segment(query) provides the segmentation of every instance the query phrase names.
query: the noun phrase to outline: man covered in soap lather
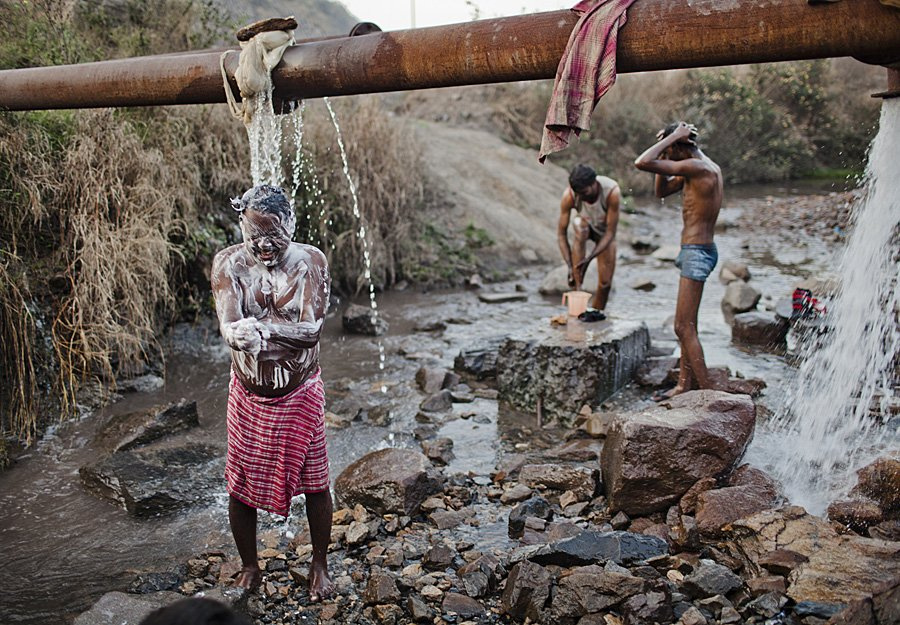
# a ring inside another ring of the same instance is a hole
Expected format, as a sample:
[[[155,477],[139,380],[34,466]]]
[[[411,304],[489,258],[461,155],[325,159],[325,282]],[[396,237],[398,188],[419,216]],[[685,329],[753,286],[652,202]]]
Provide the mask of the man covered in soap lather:
[[[305,493],[313,553],[309,577],[310,598],[315,602],[333,593],[333,584],[328,574],[326,556],[331,532],[332,508],[324,420],[324,395],[319,366],[319,340],[329,300],[330,281],[326,259],[319,249],[292,241],[296,220],[284,191],[272,186],[259,184],[231,203],[239,215],[243,242],[218,252],[213,263],[211,281],[222,336],[232,351],[232,369],[227,412],[228,445],[226,467],[230,525],[243,565],[235,584],[251,590],[260,584],[262,573],[257,563],[257,508],[287,517],[292,496]]]

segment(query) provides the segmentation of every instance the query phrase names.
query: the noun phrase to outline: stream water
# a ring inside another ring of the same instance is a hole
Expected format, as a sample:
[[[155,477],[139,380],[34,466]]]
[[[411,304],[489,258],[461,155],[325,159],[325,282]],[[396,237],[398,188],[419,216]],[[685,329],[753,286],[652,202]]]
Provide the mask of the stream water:
[[[0,549],[4,566],[0,568],[0,622],[50,625],[69,622],[108,590],[125,589],[138,572],[167,570],[208,549],[235,555],[227,523],[224,479],[214,505],[141,521],[85,492],[79,484],[78,467],[98,459],[92,440],[98,424],[108,416],[145,409],[185,398],[197,401],[201,427],[178,437],[191,441],[224,443],[229,356],[211,322],[192,327],[179,327],[170,335],[165,387],[153,392],[128,394],[93,417],[61,425],[0,476]],[[384,370],[377,344],[369,337],[344,335],[336,311],[327,319],[322,344],[322,365],[329,410],[339,414],[368,414],[345,429],[328,429],[333,480],[346,465],[368,451],[383,446],[418,446],[411,433],[422,394],[414,387],[415,370],[424,365],[451,368],[460,349],[480,346],[507,333],[512,324],[539,322],[564,310],[556,297],[541,296],[536,290],[548,267],[524,267],[513,282],[485,287],[489,290],[525,289],[528,301],[486,305],[472,291],[403,291],[381,294],[379,310],[391,326],[384,340]],[[794,231],[760,234],[731,227],[741,212],[765,206],[765,196],[822,191],[822,187],[767,187],[731,188],[719,221],[725,230],[716,236],[721,258],[745,261],[753,273],[752,284],[767,297],[789,296],[796,280],[831,269],[829,247],[819,239]],[[671,324],[678,276],[671,264],[636,254],[627,244],[622,244],[610,306],[611,315],[644,320],[655,342],[675,344]],[[453,406],[472,417],[448,421],[440,435],[453,436],[457,459],[446,470],[488,475],[504,452],[529,438],[519,436],[523,417],[499,410],[495,401]],[[774,407],[787,380],[796,374],[782,356],[743,349],[734,345],[719,306],[725,288],[714,276],[707,284],[700,312],[700,336],[710,365],[726,365],[748,377],[762,377],[770,385],[760,402]],[[623,228],[636,236],[657,234],[664,242],[676,242],[681,220],[678,211],[638,197],[635,214],[625,215]],[[607,410],[626,410],[649,404],[645,391],[628,386],[608,402]],[[285,523],[272,517],[262,519],[264,543],[292,530],[293,517]],[[637,278],[649,278],[658,286],[649,293],[628,287]],[[439,320],[447,324],[443,332],[421,332],[416,327]],[[500,540],[504,532],[479,531],[478,541]]]

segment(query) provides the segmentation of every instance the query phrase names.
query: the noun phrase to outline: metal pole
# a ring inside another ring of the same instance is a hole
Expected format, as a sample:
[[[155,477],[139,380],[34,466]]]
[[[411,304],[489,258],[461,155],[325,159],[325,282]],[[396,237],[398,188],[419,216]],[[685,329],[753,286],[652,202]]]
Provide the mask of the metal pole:
[[[617,59],[619,73],[849,56],[871,63],[888,64],[900,61],[900,12],[875,0],[849,0],[812,6],[805,0],[746,0],[742,2],[642,0],[629,8],[628,23],[620,32]],[[547,78],[553,77],[577,16],[568,10],[484,20],[454,25],[371,34],[366,36],[309,42],[290,48],[273,74],[277,98],[284,100]],[[210,52],[107,61],[80,65],[0,71],[0,107],[12,110],[184,104],[224,102],[224,94],[218,54]],[[239,59],[235,52],[226,58],[226,71],[231,78]]]

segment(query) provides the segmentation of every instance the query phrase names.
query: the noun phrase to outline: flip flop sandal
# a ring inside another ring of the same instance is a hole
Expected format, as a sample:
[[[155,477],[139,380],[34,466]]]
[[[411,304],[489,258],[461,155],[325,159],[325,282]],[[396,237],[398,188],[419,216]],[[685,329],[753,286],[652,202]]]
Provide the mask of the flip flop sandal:
[[[658,403],[672,398],[672,395],[667,394],[675,387],[673,385],[672,387],[661,389],[659,389],[652,394],[650,398],[653,401]]]
[[[587,310],[578,315],[578,319],[583,322],[593,322],[602,321],[606,319],[606,314],[599,310]]]

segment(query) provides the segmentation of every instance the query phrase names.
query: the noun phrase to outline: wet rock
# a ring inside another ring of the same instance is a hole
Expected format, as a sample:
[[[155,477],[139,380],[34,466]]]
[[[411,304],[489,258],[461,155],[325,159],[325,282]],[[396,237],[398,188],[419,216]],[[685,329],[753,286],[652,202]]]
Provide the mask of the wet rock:
[[[499,585],[501,579],[505,575],[505,571],[497,558],[491,555],[483,555],[457,570],[457,576],[461,581],[468,596],[476,598],[486,596],[495,592]]]
[[[560,577],[552,599],[550,613],[554,619],[563,619],[582,616],[590,613],[599,612],[617,604],[628,597],[644,592],[646,581],[636,576],[605,570],[602,566],[591,565],[583,567],[577,567],[563,573]]]
[[[875,502],[863,500],[832,501],[827,510],[827,517],[831,520],[841,524],[859,533],[866,533],[869,527],[876,525],[884,520],[884,514],[881,508]]]
[[[399,606],[393,605],[377,605],[373,607],[373,613],[375,617],[381,625],[395,625],[403,616],[403,611]]]
[[[430,607],[421,599],[413,594],[408,597],[406,605],[407,610],[414,622],[428,622],[432,620],[434,614]]]
[[[187,573],[186,567],[179,567],[170,571],[158,572],[151,572],[140,574],[129,584],[128,591],[134,594],[150,594],[164,591],[177,590],[184,581]]]
[[[828,619],[842,612],[847,606],[843,604],[836,604],[808,601],[803,601],[796,604],[793,608],[792,613],[802,619],[808,617],[813,617],[821,619]]]
[[[847,603],[869,596],[872,588],[900,577],[900,544],[870,539],[850,534],[838,534],[829,522],[808,514],[801,507],[788,507],[778,510],[765,511],[732,523],[726,537],[753,567],[760,568],[760,558],[778,549],[794,551],[809,560],[790,572],[787,595],[796,601],[819,601],[829,603]]]
[[[646,237],[636,237],[631,239],[630,244],[633,250],[640,255],[647,255],[658,249],[659,245],[651,239]]]
[[[519,474],[519,481],[532,488],[542,485],[556,490],[573,492],[578,501],[592,498],[597,488],[597,470],[593,471],[585,467],[576,467],[553,464],[527,464],[521,467]]]
[[[503,612],[512,617],[521,620],[528,618],[533,621],[540,622],[550,591],[552,580],[550,573],[543,567],[527,560],[525,560],[514,565],[510,571],[501,599],[501,605]]]
[[[443,570],[450,566],[457,554],[455,550],[444,544],[438,544],[431,547],[423,556],[422,564],[426,569],[435,570]]]
[[[749,285],[742,281],[734,281],[727,285],[721,304],[722,309],[726,316],[726,318],[730,318],[734,315],[747,312],[755,308],[761,297],[761,293]]]
[[[421,403],[420,407],[423,411],[430,412],[449,412],[452,408],[452,400],[451,391],[445,389],[428,397]]]
[[[900,511],[900,459],[884,457],[857,471],[858,483],[853,492],[870,498],[880,505],[886,514]]]
[[[452,450],[454,444],[452,439],[446,437],[422,442],[422,448],[425,455],[434,463],[440,465],[448,465],[455,457]]]
[[[748,579],[747,584],[750,593],[755,597],[762,595],[769,592],[775,592],[784,594],[786,590],[786,583],[784,578],[780,576],[769,575]]]
[[[756,563],[765,570],[784,577],[788,576],[794,568],[809,561],[808,557],[797,552],[786,549],[777,549],[762,555],[757,559]]]
[[[501,345],[497,358],[497,380],[500,400],[528,413],[536,414],[539,408],[544,421],[557,420],[570,427],[583,404],[596,406],[627,384],[649,350],[649,333],[643,322],[614,319],[592,324],[571,323],[561,329],[549,327],[543,321],[521,328]]]
[[[183,595],[173,592],[159,592],[151,594],[138,596],[119,592],[111,592],[102,596],[88,611],[84,612],[75,618],[74,625],[118,625],[122,623],[139,623],[151,612],[184,598]]]
[[[501,303],[517,301],[526,301],[528,297],[527,293],[515,291],[511,292],[498,292],[492,293],[480,292],[478,295],[479,300],[486,303]]]
[[[161,389],[165,384],[165,380],[160,376],[153,374],[146,374],[130,378],[124,379],[116,381],[116,389],[120,392],[144,392],[142,393],[152,392]]]
[[[685,593],[694,598],[703,598],[718,595],[725,595],[742,587],[743,581],[728,568],[710,560],[701,560],[700,566],[694,571],[685,577],[682,587]]]
[[[523,534],[525,527],[526,519],[530,517],[548,520],[553,517],[553,511],[551,506],[548,501],[539,495],[535,495],[529,499],[520,503],[510,512],[508,522],[508,535],[512,538],[520,538]]]
[[[519,483],[504,492],[500,497],[500,502],[504,504],[511,504],[520,502],[530,498],[534,491],[528,486]]]
[[[113,417],[102,428],[97,438],[100,445],[115,452],[128,450],[148,444],[173,434],[200,426],[196,403],[182,400],[162,408],[156,408],[149,411],[130,413]]]
[[[438,510],[428,516],[439,530],[451,529],[460,525],[467,519],[474,516],[474,511],[470,508],[465,508],[461,510]]]
[[[443,480],[425,456],[411,450],[388,448],[367,454],[350,465],[339,475],[335,483],[335,492],[340,501],[349,506],[359,504],[380,515],[391,513],[410,515],[416,511],[421,503],[430,496],[441,491]]]
[[[882,583],[872,589],[871,596],[859,599],[853,602],[844,610],[840,612],[827,621],[827,625],[893,625],[900,622],[900,578],[888,582]]]
[[[870,537],[882,540],[895,541],[900,541],[900,520],[887,520],[868,528],[868,533]]]
[[[431,395],[436,393],[445,388],[451,388],[447,382],[455,380],[458,384],[459,378],[453,373],[441,368],[436,368],[422,367],[417,372],[415,378],[416,383],[420,390],[427,394]]]
[[[699,494],[697,500],[696,519],[699,532],[706,537],[718,535],[722,527],[736,520],[777,506],[773,491],[758,490],[756,486],[750,485],[743,485],[705,491]]]
[[[365,604],[372,605],[398,602],[401,596],[395,580],[390,574],[378,571],[373,571],[367,582],[364,597]]]
[[[388,329],[388,323],[370,307],[352,304],[343,311],[342,318],[342,325],[345,330],[352,334],[359,334],[373,336],[379,336],[385,334]]]
[[[543,565],[575,566],[604,563],[610,560],[618,564],[628,564],[667,554],[668,548],[666,542],[656,537],[621,531],[605,532],[586,530],[574,536],[542,546],[527,556],[530,561]]]
[[[504,342],[504,338],[489,340],[485,346],[460,351],[454,362],[454,369],[473,376],[479,380],[494,378],[497,372],[497,358],[500,346]]]
[[[224,463],[224,451],[216,446],[188,443],[180,446],[156,449],[144,447],[115,453],[107,459],[78,469],[81,481],[86,490],[121,505],[132,515],[144,518],[173,512],[187,507],[211,502],[221,486],[220,477]]]
[[[630,285],[630,289],[647,292],[653,291],[656,287],[656,284],[649,278],[643,277],[645,278],[638,278],[632,281]]]
[[[632,596],[623,603],[621,608],[624,615],[626,625],[643,625],[649,623],[671,623],[674,619],[674,612],[669,598],[661,589]]]
[[[737,344],[761,347],[776,350],[783,348],[786,344],[786,339],[789,327],[788,322],[771,313],[751,311],[735,315],[732,324],[732,341]]]
[[[682,511],[687,514],[693,514],[696,509],[697,499],[701,493],[711,490],[717,486],[717,479],[710,477],[706,477],[699,480],[692,486],[688,490],[679,501],[679,506]]]
[[[677,258],[681,251],[680,246],[670,245],[665,245],[656,249],[651,255],[653,258],[661,261],[674,262]]]
[[[748,396],[705,390],[685,393],[663,403],[640,412],[623,414],[611,424],[601,457],[602,475],[611,512],[622,510],[633,516],[664,510],[677,501],[701,478],[719,476],[729,472],[742,455],[751,438],[755,422],[755,406]]]
[[[670,375],[672,370],[677,367],[680,359],[669,356],[647,358],[640,366],[635,373],[635,381],[642,386],[656,388],[662,386],[670,381]]]
[[[788,599],[783,594],[776,592],[769,592],[749,602],[744,608],[744,612],[759,615],[765,618],[771,618],[777,615],[787,603]]]
[[[719,280],[724,284],[729,284],[737,280],[748,282],[751,278],[751,274],[746,264],[735,261],[725,261],[722,265],[719,274]]]
[[[460,617],[465,619],[482,616],[485,612],[484,606],[476,600],[456,592],[449,592],[444,595],[441,607],[444,613],[455,613]]]

